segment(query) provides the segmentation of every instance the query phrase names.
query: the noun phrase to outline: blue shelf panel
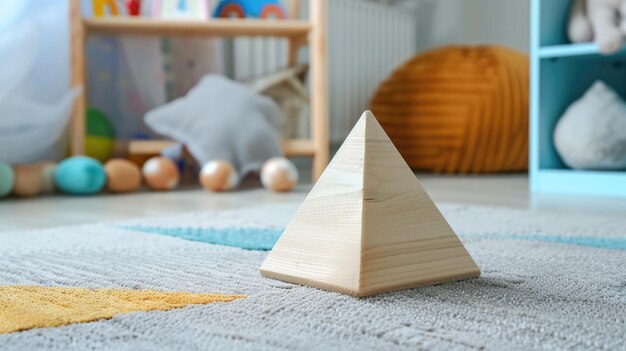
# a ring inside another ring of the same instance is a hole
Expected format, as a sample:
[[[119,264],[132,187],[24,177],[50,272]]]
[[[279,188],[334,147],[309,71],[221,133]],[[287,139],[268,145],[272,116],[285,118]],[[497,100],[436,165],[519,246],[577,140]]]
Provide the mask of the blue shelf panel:
[[[538,27],[538,44],[541,46],[558,45],[568,43],[566,35],[571,0],[532,0],[532,7],[535,9],[532,20],[534,25]]]
[[[622,197],[626,196],[626,173],[622,172],[600,171],[588,171],[564,169],[538,169],[531,179],[531,186],[533,191],[547,193],[573,195],[608,196]]]
[[[548,46],[544,47],[540,47],[538,51],[538,56],[541,58],[553,58],[575,56],[595,55],[599,53],[598,49],[596,45],[592,43],[585,43],[583,44],[569,44]]]
[[[553,144],[553,134],[556,123],[568,106],[577,99],[598,79],[603,80],[626,99],[626,47],[614,55],[601,55],[594,43],[572,44],[567,42],[566,31],[570,0],[531,0],[531,33],[530,152],[530,183],[532,192],[578,195],[626,197],[626,170],[620,172],[586,171],[567,169],[561,160]]]
[[[540,47],[538,50],[538,57],[542,59],[549,58],[556,58],[578,56],[583,56],[600,55],[605,58],[614,58],[625,53],[624,49],[620,50],[620,52],[610,55],[602,55],[594,43],[582,43],[580,44],[572,44],[556,45]]]

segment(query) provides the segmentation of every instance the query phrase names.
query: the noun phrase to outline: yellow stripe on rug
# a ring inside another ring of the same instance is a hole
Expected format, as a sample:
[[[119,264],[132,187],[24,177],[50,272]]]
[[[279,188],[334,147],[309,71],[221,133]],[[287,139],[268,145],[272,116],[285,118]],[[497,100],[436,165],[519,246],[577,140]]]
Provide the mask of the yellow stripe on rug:
[[[192,304],[207,304],[217,302],[229,302],[246,296],[242,295],[207,294],[180,292],[164,292],[149,290],[94,289],[37,286],[0,286],[0,334],[37,328],[52,327],[111,318],[115,315],[132,312],[143,312],[155,310],[168,310],[182,307]]]

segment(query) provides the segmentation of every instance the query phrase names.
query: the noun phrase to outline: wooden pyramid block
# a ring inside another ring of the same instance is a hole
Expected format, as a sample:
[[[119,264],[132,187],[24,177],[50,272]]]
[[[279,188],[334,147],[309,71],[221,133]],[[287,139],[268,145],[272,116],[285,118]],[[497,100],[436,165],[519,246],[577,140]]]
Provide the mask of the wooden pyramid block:
[[[260,270],[263,276],[361,297],[391,291],[476,277],[480,276],[480,270],[435,205],[423,189],[410,169],[371,112],[367,111],[362,116],[301,206],[281,237],[267,257]]]

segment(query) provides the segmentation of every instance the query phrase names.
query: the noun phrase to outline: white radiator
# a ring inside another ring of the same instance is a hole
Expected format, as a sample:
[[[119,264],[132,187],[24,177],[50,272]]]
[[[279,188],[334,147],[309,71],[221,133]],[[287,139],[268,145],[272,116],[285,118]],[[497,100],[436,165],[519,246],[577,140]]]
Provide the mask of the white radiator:
[[[396,67],[416,52],[417,41],[417,26],[415,13],[407,10],[361,0],[328,0],[328,27],[330,136],[332,142],[341,142],[345,138],[360,115],[368,106],[369,100],[380,82]],[[233,42],[233,65],[230,69],[235,79],[245,79],[258,76],[285,67],[287,58],[287,45],[286,40],[238,38]],[[308,4],[304,0],[302,18],[308,18]],[[301,62],[305,62],[307,58],[305,47],[300,54]],[[308,122],[303,124],[302,135],[308,134]]]

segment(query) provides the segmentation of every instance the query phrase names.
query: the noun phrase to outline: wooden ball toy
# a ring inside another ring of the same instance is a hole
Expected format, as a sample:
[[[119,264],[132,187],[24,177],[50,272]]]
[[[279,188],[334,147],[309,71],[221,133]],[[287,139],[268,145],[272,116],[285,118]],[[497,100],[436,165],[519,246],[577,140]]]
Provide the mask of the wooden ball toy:
[[[170,159],[162,157],[152,157],[143,165],[142,172],[145,182],[151,190],[160,191],[168,191],[176,188],[180,180],[180,173],[175,163]]]
[[[40,166],[36,164],[25,164],[23,165],[15,165],[13,169],[15,177],[15,182],[13,188],[13,194],[19,197],[31,197],[40,193],[42,184],[42,179],[40,171]]]
[[[41,179],[41,192],[47,194],[55,192],[56,187],[54,179],[54,175],[56,167],[56,163],[48,161],[43,162],[39,163]]]
[[[106,176],[107,174],[107,189],[111,192],[118,193],[131,192],[137,190],[141,185],[141,172],[138,166],[132,162],[124,159],[112,159],[104,164]]]
[[[225,191],[233,189],[237,185],[239,180],[235,168],[227,161],[216,160],[206,163],[201,169],[199,177],[200,184],[207,190],[217,192]]]
[[[283,157],[275,157],[265,162],[261,170],[261,174],[260,175],[262,184],[267,189],[276,192],[285,192],[290,191],[298,184],[298,171],[291,161]]]

